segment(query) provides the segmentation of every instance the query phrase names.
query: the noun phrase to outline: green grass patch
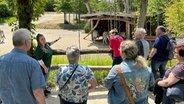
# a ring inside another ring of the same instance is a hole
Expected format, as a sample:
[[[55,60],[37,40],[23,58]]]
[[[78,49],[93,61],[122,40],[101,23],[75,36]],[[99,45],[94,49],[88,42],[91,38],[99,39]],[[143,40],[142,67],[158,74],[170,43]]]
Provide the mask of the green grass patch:
[[[16,21],[17,20],[16,17],[7,17],[5,18],[0,18],[0,23],[11,23]]]
[[[94,75],[98,83],[98,84],[102,84],[105,77],[108,75],[109,71],[105,70],[101,71],[94,71]]]
[[[102,84],[104,79],[108,74],[109,71],[94,71],[94,75],[98,83],[98,84]],[[55,77],[57,70],[52,70],[50,73],[50,75],[48,81],[48,86],[51,87],[55,87],[56,85],[55,81]]]
[[[93,66],[105,66],[112,65],[112,58],[108,55],[101,54],[97,55],[83,55],[80,57],[79,64],[81,64]],[[53,56],[52,60],[52,64],[68,64],[68,60],[67,60],[66,56],[56,55],[58,56]]]
[[[51,87],[55,87],[56,85],[55,81],[55,77],[57,70],[51,70],[48,81],[48,86]]]

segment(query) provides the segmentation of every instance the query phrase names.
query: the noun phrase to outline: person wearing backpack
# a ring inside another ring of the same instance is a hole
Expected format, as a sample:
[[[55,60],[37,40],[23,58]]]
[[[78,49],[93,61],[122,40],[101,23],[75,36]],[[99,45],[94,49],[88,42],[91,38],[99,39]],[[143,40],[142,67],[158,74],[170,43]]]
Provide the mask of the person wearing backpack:
[[[166,28],[163,26],[158,26],[156,29],[156,36],[157,36],[152,48],[151,53],[150,51],[149,59],[151,60],[151,64],[152,72],[153,73],[155,78],[157,78],[157,71],[159,71],[160,75],[160,76],[162,79],[165,73],[165,71],[166,65],[169,59],[169,53],[168,46],[170,39],[166,34]]]

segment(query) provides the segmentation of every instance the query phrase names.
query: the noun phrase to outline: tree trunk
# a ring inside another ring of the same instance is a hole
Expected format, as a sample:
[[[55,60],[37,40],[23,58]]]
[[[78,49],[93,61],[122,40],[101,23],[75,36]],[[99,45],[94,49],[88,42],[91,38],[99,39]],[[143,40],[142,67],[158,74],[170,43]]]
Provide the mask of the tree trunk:
[[[138,21],[138,23],[137,27],[140,28],[144,28],[145,20],[146,20],[147,8],[148,4],[148,0],[141,0],[140,9]]]
[[[70,12],[69,14],[69,24],[70,22]]]
[[[91,7],[90,6],[88,2],[84,2],[85,5],[87,9],[88,13],[88,14],[92,13]]]
[[[124,5],[123,1],[125,0],[117,0],[120,10],[120,12],[123,12],[124,10]]]
[[[66,12],[64,12],[64,24],[67,24],[66,16]]]
[[[124,0],[124,3],[125,13],[130,13],[130,11],[129,0]]]
[[[26,29],[31,30],[31,25],[33,13],[33,8],[30,0],[17,0],[18,7],[17,16],[18,16],[19,28],[28,28]]]
[[[31,31],[31,25],[33,14],[33,6],[31,0],[17,0],[17,8],[18,6],[17,13],[17,17],[19,25],[19,28],[26,28]],[[28,53],[28,55],[33,56],[33,48],[32,46]],[[31,43],[32,45],[32,40]]]

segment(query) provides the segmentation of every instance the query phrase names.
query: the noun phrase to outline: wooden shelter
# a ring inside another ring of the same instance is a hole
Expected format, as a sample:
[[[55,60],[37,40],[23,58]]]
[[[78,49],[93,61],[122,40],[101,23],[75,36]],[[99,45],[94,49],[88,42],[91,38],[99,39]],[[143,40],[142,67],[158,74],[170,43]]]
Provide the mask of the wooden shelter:
[[[87,14],[81,15],[81,19],[83,19],[90,20],[91,26],[91,30],[86,37],[83,38],[85,38],[91,34],[92,34],[94,30],[98,31],[98,35],[101,36],[102,36],[103,32],[105,31],[109,32],[110,30],[115,28],[119,30],[118,31],[119,33],[124,32],[126,33],[127,37],[127,38],[131,39],[132,37],[132,33],[135,26],[136,16],[131,14],[123,13],[93,13],[91,14]],[[94,40],[93,37],[92,35],[92,40]]]

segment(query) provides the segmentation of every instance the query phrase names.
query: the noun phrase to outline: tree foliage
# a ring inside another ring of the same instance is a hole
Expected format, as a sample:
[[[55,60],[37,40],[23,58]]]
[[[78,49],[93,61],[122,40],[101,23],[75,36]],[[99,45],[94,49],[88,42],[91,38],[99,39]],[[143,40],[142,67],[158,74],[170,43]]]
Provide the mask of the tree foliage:
[[[183,22],[184,18],[184,1],[182,0],[174,0],[176,1],[172,1],[174,2],[164,10],[166,10],[165,15],[166,16],[165,21],[166,24],[170,30],[176,33],[180,36],[184,36],[184,20]]]
[[[44,9],[46,1],[47,0],[6,0],[7,3],[10,9],[12,10],[18,21],[18,24],[13,26],[15,26],[15,30],[17,28],[25,28],[30,29],[28,30],[34,29],[34,24],[33,26],[32,21],[34,21],[38,20],[41,15],[44,14]]]

